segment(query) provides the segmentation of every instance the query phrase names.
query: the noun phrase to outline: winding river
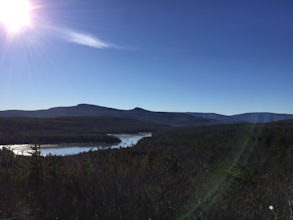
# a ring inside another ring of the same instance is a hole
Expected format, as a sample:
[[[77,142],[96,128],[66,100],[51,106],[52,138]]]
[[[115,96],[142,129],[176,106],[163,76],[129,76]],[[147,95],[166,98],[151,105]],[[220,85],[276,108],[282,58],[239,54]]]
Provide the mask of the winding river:
[[[153,135],[150,133],[140,133],[136,134],[110,134],[117,137],[121,140],[121,142],[117,144],[107,145],[99,143],[89,144],[82,143],[76,144],[53,144],[41,145],[41,156],[56,155],[61,156],[79,154],[77,153],[92,151],[108,149],[115,149],[131,147],[135,145],[140,140],[145,137],[150,137]],[[31,145],[25,144],[21,145],[0,145],[0,149],[1,148],[5,147],[13,151],[15,154],[29,156],[31,152]]]

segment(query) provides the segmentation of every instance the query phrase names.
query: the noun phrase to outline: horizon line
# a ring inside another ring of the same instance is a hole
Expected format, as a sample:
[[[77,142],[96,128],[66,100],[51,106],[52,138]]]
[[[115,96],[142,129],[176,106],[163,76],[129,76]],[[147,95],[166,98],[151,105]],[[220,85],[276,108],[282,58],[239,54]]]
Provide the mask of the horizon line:
[[[278,112],[262,111],[252,111],[237,113],[229,114],[214,112],[206,111],[208,112],[200,111],[189,111],[191,110],[184,111],[180,111],[152,110],[141,107],[138,106],[126,109],[125,108],[121,108],[105,106],[95,104],[83,103],[78,103],[80,104],[72,105],[61,106],[47,107],[49,108],[46,107],[42,108],[42,107],[35,109],[10,109],[0,109],[0,112],[9,111],[41,111],[48,110],[56,108],[65,108],[76,107],[80,105],[86,105],[100,107],[112,109],[119,110],[129,111],[137,108],[152,112],[157,112],[176,113],[187,113],[185,114],[191,113],[210,114],[216,114],[226,116],[231,116],[244,114],[255,113],[260,113],[267,114],[265,113],[274,114],[284,114],[293,115],[293,113],[282,113]]]

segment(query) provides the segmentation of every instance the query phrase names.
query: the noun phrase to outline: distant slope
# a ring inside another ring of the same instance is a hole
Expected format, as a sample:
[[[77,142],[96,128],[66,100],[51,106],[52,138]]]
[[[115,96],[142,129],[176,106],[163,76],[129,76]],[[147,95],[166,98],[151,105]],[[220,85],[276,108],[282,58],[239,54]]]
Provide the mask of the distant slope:
[[[53,108],[46,110],[26,111],[16,110],[0,111],[0,117],[31,117],[44,118],[67,117],[101,117],[101,116],[126,118],[138,120],[150,123],[162,124],[172,126],[201,125],[206,124],[210,124],[215,122],[214,120],[198,117],[197,117],[183,113],[156,112],[148,111],[140,108],[136,108],[131,110],[121,110],[93,105],[83,104],[78,105],[70,107],[61,107]]]
[[[110,108],[102,107],[93,105],[83,104],[79,104],[81,105],[66,107],[57,107],[44,110],[25,111],[23,110],[14,110],[0,111],[0,117],[34,117],[43,118],[64,117],[77,117],[88,116],[86,117],[95,116],[117,116],[123,112],[122,110],[118,110]]]
[[[277,121],[293,119],[293,115],[291,114],[286,114],[268,113],[262,112],[264,113],[248,113],[233,115],[230,116],[217,114],[215,113],[186,113],[193,116],[200,117],[208,119],[218,120],[219,123],[236,123],[241,122],[260,123],[264,123]]]
[[[185,114],[191,115],[197,117],[205,118],[208,119],[217,120],[224,121],[222,120],[227,120],[231,117],[229,116],[224,115],[213,113],[192,113],[189,112]]]
[[[29,144],[38,143],[61,143],[84,142],[112,142],[117,140],[106,136],[107,133],[135,133],[140,132],[155,131],[159,129],[165,128],[165,126],[143,122],[131,119],[108,117],[69,117],[65,118],[59,117],[61,118],[0,118],[0,144],[18,144],[31,143]]]
[[[209,124],[215,123],[215,120],[207,119],[199,117],[195,117],[184,113],[180,113],[160,112],[155,112],[149,111],[139,108],[135,108],[124,113],[124,117],[131,118],[144,121],[155,123],[163,124],[171,126],[186,126],[188,125],[193,126]]]
[[[244,114],[234,115],[229,118],[228,121],[230,120],[235,121],[255,122],[261,122],[261,123],[278,121],[285,120],[293,119],[293,115],[289,114],[284,114],[266,113],[246,113]]]

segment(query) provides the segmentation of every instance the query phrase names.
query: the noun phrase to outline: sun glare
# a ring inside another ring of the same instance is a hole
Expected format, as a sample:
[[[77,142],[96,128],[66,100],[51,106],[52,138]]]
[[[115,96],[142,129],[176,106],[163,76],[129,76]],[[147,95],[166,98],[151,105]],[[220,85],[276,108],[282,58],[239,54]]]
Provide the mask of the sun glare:
[[[27,0],[0,0],[0,23],[2,23],[6,28],[8,32],[12,33],[16,33],[18,32],[23,28],[31,25],[30,15],[31,7],[30,2]]]

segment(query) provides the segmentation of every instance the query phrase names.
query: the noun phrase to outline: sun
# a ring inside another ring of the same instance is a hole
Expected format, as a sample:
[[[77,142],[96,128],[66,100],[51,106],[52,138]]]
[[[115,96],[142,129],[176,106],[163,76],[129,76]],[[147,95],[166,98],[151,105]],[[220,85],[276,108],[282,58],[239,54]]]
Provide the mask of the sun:
[[[31,15],[30,13],[32,8],[30,4],[29,0],[0,0],[0,23],[2,23],[6,28],[8,32],[12,33],[16,33],[18,32],[25,27],[27,27],[31,25]]]

